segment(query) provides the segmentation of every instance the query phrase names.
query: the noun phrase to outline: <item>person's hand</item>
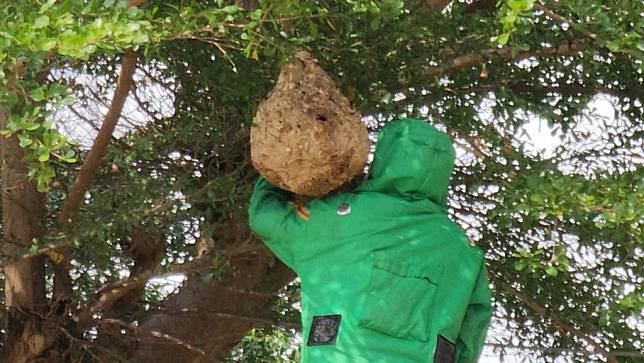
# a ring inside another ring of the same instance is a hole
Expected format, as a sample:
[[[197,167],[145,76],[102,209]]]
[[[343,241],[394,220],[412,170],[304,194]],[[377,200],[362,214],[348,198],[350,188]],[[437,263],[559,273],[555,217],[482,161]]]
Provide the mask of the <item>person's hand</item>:
[[[308,220],[310,215],[309,211],[300,201],[296,200],[292,200],[292,201],[287,202],[294,207],[296,214],[300,217],[305,220]]]

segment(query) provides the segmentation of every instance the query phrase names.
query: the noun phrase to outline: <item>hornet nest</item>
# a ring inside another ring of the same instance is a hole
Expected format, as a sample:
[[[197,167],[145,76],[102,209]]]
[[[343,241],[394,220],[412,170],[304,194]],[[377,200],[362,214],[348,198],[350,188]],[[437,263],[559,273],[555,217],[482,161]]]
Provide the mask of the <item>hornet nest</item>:
[[[352,108],[348,99],[342,95],[332,80],[307,52],[297,51],[293,60],[285,64],[280,73],[276,86],[259,106],[251,130],[251,155],[254,166],[263,176],[277,186],[303,196],[319,197],[329,193],[352,180],[361,173],[366,163],[370,146],[366,125],[362,122],[360,114]]]

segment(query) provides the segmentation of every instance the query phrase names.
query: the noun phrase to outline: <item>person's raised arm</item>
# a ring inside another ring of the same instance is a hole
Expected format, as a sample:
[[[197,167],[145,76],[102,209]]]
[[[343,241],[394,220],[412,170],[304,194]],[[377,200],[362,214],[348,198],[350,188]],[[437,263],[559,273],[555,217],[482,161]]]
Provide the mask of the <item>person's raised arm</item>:
[[[280,260],[293,269],[294,269],[296,255],[295,244],[298,238],[302,238],[296,234],[302,229],[297,220],[297,207],[292,201],[292,194],[275,186],[263,177],[260,177],[256,184],[250,201],[249,210],[249,223],[252,231],[256,233],[264,242],[267,246]]]

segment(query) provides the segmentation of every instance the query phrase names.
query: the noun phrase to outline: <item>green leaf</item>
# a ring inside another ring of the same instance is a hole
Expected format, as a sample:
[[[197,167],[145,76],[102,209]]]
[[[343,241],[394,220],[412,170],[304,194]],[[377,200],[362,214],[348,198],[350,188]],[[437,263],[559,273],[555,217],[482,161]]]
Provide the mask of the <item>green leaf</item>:
[[[103,3],[103,7],[108,8],[112,6],[115,2],[115,0],[105,0]]]
[[[38,192],[45,193],[49,191],[50,190],[49,185],[49,180],[42,178],[39,177],[37,181],[37,188]]]
[[[132,18],[136,17],[139,12],[139,9],[136,7],[129,7],[127,11],[127,15],[131,18]]]
[[[50,155],[49,152],[45,152],[45,153],[39,155],[38,157],[38,161],[43,162],[45,162],[49,160],[50,159]]]
[[[511,33],[507,32],[502,34],[496,39],[496,41],[497,43],[503,45],[507,44],[508,41]]]
[[[34,29],[40,29],[45,27],[49,25],[49,17],[46,15],[42,15],[37,18],[36,19],[33,26]]]
[[[370,25],[370,29],[373,30],[375,30],[379,28],[380,27],[381,19],[380,17],[376,17],[371,21]]]
[[[43,129],[47,130],[51,129],[52,125],[53,125],[53,121],[49,119],[48,119],[43,122],[42,121],[42,125]]]
[[[552,266],[548,266],[546,270],[547,275],[552,276],[550,277],[555,277],[557,276],[559,271],[558,270],[556,267],[551,265]]]
[[[33,123],[31,123],[28,127],[27,125],[26,130],[30,131],[34,131],[38,129],[41,125],[39,124],[41,123],[35,122]]]
[[[71,95],[68,95],[62,100],[62,104],[68,106],[74,104],[74,103],[76,100],[75,96]]]
[[[47,0],[47,2],[43,4],[40,8],[39,13],[42,14],[46,12],[54,6],[56,2],[56,0]]]
[[[621,51],[622,47],[621,41],[615,40],[614,40],[607,43],[606,46],[609,50],[613,52],[617,52]]]
[[[257,9],[252,12],[251,11],[250,18],[256,21],[258,21],[261,19],[262,15],[262,11],[261,9]]]
[[[26,125],[26,121],[22,118],[14,115],[15,116],[11,116],[7,124],[7,129],[13,132],[23,129]]]
[[[30,254],[31,253],[37,253],[40,249],[40,248],[38,244],[37,239],[34,239],[28,250]]]
[[[20,147],[25,148],[33,144],[33,140],[29,137],[25,135],[18,135],[19,143]]]
[[[70,149],[65,152],[64,158],[69,159],[74,158],[76,154],[74,150]]]
[[[507,3],[510,9],[517,11],[519,11],[527,9],[533,5],[527,0],[508,0]]]
[[[40,50],[45,51],[49,51],[55,48],[57,44],[57,40],[53,39],[49,39],[51,40],[47,40],[40,44]]]
[[[517,14],[513,12],[509,13],[502,19],[503,24],[504,23],[514,23],[517,19]]]
[[[31,91],[30,96],[34,101],[39,102],[45,99],[45,92],[43,87],[39,87]]]
[[[229,14],[235,14],[239,11],[239,7],[238,7],[235,5],[230,5],[221,9],[224,13]]]

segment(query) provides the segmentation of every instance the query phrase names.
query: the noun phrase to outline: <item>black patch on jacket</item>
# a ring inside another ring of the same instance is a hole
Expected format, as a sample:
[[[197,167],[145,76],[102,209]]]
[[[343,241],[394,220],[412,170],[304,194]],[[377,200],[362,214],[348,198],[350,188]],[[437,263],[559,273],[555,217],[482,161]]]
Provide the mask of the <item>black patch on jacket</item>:
[[[439,335],[437,338],[437,344],[435,353],[434,358],[434,363],[455,363],[455,344],[446,339],[442,336]]]
[[[314,316],[307,343],[308,346],[323,345],[328,345],[335,344],[339,330],[341,318],[341,315],[327,315],[323,316]]]

